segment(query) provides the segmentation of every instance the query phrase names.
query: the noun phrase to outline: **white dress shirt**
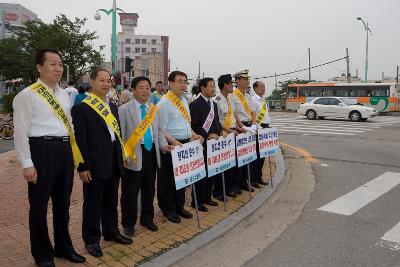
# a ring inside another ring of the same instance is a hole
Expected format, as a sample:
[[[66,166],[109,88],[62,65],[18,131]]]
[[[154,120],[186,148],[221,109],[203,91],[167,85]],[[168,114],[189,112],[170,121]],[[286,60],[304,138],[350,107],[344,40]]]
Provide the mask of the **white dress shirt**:
[[[254,105],[256,116],[259,113],[263,105],[263,104],[266,100],[265,96],[262,97],[257,94],[254,94],[253,98],[252,96],[253,107]],[[267,108],[267,112],[262,122],[260,123],[265,124],[270,124],[270,121],[268,107]]]
[[[228,100],[230,101],[232,109],[231,118],[231,128],[236,128],[236,120],[234,115],[235,109],[233,102],[233,95],[229,93],[226,99],[222,94],[223,93],[219,93],[213,100],[217,103],[218,113],[221,125],[225,125],[226,116],[228,115]]]
[[[207,102],[210,101],[211,105],[211,109],[214,110],[214,104],[212,99],[211,98],[207,98],[201,93],[198,95],[204,98],[203,99]]]
[[[252,121],[252,117],[248,115],[244,108],[240,99],[233,94],[233,103],[235,111],[240,121],[245,122],[250,122]],[[246,93],[245,94],[245,98],[250,108],[251,112],[255,112],[254,106],[253,106],[250,94]],[[237,90],[239,89],[234,89]]]
[[[78,94],[78,90],[72,86],[68,86],[65,90],[67,93],[69,97],[70,101],[71,108],[74,104],[75,100],[75,98]]]
[[[31,167],[33,164],[31,157],[29,142],[29,137],[52,136],[69,136],[68,131],[47,103],[28,87],[17,94],[13,101],[14,117],[14,141],[19,160],[23,168]],[[72,121],[70,113],[70,103],[68,95],[58,84],[54,92],[57,100],[64,110],[72,126]],[[46,86],[49,91],[53,91],[39,79],[37,80]]]
[[[138,114],[140,120],[142,120],[141,115],[142,110],[141,109],[141,105],[143,104],[139,103],[136,99],[133,99],[133,101],[135,104]],[[152,133],[152,128],[151,126],[149,127],[153,143],[154,143],[153,132]],[[146,102],[146,104],[144,104],[146,108],[146,115],[149,108],[149,102]],[[143,144],[144,144],[144,136],[140,139],[140,143]]]

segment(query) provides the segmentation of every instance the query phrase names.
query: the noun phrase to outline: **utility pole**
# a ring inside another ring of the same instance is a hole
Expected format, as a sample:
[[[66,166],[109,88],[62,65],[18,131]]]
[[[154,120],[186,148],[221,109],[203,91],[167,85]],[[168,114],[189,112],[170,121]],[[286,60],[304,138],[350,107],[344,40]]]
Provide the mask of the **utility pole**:
[[[349,52],[347,47],[346,49],[346,56],[347,72],[347,83],[350,83],[351,81],[350,67],[349,64]]]
[[[199,60],[198,69],[198,80],[200,80],[201,70],[201,64]]]
[[[309,82],[311,82],[311,57],[310,48],[308,48],[308,54],[309,68]]]
[[[0,40],[6,39],[5,38],[5,10],[1,9],[0,10]]]
[[[384,72],[382,72],[382,78],[381,83],[384,83]]]
[[[279,90],[278,89],[277,76],[276,71],[275,74],[275,90]]]
[[[120,42],[121,46],[121,71],[120,69],[121,85],[123,91],[124,80],[123,78],[124,66],[124,42],[122,41]]]
[[[399,65],[397,65],[396,78],[396,82],[398,85],[399,81]]]

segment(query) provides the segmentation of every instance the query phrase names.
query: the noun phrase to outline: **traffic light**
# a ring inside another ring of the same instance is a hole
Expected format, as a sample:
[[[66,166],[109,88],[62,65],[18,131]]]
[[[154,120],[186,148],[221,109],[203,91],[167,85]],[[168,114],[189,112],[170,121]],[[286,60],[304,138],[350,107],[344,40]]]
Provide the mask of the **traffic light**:
[[[125,72],[130,72],[133,67],[133,59],[132,59],[129,57],[125,57]]]

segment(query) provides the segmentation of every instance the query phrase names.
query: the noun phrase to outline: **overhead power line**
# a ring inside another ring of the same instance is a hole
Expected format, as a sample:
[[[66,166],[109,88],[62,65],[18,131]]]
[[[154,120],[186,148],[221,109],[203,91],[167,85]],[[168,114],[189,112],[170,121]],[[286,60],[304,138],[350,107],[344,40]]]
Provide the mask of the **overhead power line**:
[[[253,80],[262,79],[272,78],[286,75],[300,72],[305,71],[310,69],[308,68],[304,68],[302,69],[301,69],[289,72],[277,74],[276,75],[272,75],[260,77],[256,77],[252,78]],[[347,58],[347,57],[348,56],[344,57],[334,60],[320,64],[319,65],[311,66],[311,69],[317,68],[322,66],[330,64],[343,60]]]

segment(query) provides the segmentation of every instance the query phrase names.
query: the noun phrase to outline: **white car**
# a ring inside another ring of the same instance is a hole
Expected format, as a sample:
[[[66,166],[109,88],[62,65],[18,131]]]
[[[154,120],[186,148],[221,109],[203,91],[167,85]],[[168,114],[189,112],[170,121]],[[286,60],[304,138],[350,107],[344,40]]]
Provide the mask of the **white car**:
[[[318,97],[307,103],[301,104],[299,110],[298,108],[297,113],[306,117],[312,120],[318,118],[322,119],[326,117],[334,118],[338,118],[349,119],[352,121],[365,121],[369,118],[375,117],[378,113],[376,109],[358,104],[348,105],[345,100],[339,97]]]

